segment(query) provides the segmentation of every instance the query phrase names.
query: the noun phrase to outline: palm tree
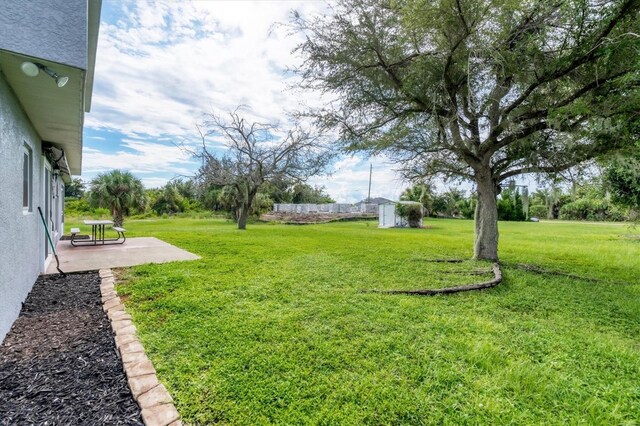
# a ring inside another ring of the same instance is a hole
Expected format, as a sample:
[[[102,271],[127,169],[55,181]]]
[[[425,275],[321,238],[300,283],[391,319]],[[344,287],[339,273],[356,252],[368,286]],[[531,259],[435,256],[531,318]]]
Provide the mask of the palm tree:
[[[400,196],[400,200],[407,201],[413,201],[420,202],[424,208],[425,216],[429,216],[432,214],[434,205],[434,190],[431,184],[423,182],[416,184],[413,186],[404,190],[404,191]]]
[[[116,169],[106,173],[102,173],[92,180],[90,184],[89,201],[93,207],[97,207],[108,208],[111,212],[115,226],[122,226],[124,215],[128,215],[132,208],[144,209],[146,204],[146,195],[141,181],[129,172]]]

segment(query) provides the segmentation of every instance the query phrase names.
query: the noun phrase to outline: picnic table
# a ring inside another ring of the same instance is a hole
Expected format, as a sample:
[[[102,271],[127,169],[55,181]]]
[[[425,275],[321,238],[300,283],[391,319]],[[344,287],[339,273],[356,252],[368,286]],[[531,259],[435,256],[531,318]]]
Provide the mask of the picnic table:
[[[76,240],[76,236],[80,232],[79,228],[71,228],[71,244],[74,246],[105,244],[123,244],[126,240],[125,229],[120,227],[112,227],[113,230],[117,232],[117,238],[105,238],[105,229],[107,225],[113,225],[113,220],[83,220],[84,224],[92,227],[91,238],[84,240]]]

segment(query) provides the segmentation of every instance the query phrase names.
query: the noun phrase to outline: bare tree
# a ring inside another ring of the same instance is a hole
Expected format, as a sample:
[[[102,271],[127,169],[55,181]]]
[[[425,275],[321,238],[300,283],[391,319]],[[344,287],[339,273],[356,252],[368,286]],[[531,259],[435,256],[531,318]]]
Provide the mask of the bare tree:
[[[245,229],[248,216],[259,189],[265,182],[272,182],[287,178],[299,182],[325,171],[332,158],[332,153],[328,150],[320,137],[311,133],[298,124],[289,130],[283,131],[273,124],[254,122],[249,122],[240,115],[242,108],[238,107],[224,119],[212,112],[198,128],[202,141],[201,150],[195,155],[203,162],[195,178],[203,185],[224,187],[232,191],[238,229]],[[215,154],[206,144],[211,137],[222,137],[227,148],[223,154]]]

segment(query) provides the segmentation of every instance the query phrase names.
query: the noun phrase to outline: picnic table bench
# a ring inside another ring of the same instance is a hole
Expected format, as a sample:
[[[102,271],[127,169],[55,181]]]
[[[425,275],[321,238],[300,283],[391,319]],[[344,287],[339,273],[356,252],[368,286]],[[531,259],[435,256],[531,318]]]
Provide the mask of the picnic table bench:
[[[113,226],[112,229],[117,232],[117,238],[105,238],[105,229],[106,225],[113,225],[113,221],[109,220],[84,220],[84,224],[92,226],[91,239],[81,240],[75,239],[80,232],[80,228],[71,228],[71,244],[75,247],[80,246],[93,245],[122,244],[126,241],[125,229],[121,227],[117,227]]]

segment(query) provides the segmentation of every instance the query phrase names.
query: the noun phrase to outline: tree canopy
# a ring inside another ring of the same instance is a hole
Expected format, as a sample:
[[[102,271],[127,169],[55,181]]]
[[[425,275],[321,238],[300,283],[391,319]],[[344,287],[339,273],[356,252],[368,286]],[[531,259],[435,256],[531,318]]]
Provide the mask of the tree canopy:
[[[615,202],[636,210],[640,210],[640,148],[636,154],[624,157],[620,156],[613,159],[605,171],[604,178],[611,192],[612,198]]]
[[[92,206],[97,207],[108,208],[111,212],[115,226],[122,226],[124,215],[128,215],[133,208],[144,209],[146,205],[146,195],[142,182],[130,172],[116,169],[109,172],[101,173],[90,182],[89,195],[89,201]]]
[[[79,178],[73,178],[71,182],[65,184],[65,197],[80,198],[84,195],[85,189],[85,183]]]
[[[322,92],[328,100],[323,107],[306,111],[322,128],[339,130],[339,145],[347,151],[384,152],[397,161],[405,177],[416,181],[436,175],[474,181],[477,190],[475,259],[498,259],[497,198],[502,182],[524,173],[556,173],[632,142],[623,128],[629,120],[638,120],[640,71],[639,0],[588,2],[580,0],[529,1],[515,0],[339,0],[330,15],[308,19],[294,13],[294,26],[307,37],[296,49],[304,61],[299,70],[302,88]]]

